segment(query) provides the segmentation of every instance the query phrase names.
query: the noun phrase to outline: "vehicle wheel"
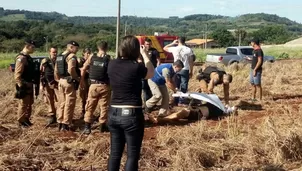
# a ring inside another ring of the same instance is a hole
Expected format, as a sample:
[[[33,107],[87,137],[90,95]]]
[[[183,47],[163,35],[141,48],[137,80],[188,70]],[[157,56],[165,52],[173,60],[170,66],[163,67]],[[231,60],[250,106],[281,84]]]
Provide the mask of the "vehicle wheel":
[[[239,63],[238,61],[234,61],[229,64],[230,66],[236,63],[236,64],[240,64]]]

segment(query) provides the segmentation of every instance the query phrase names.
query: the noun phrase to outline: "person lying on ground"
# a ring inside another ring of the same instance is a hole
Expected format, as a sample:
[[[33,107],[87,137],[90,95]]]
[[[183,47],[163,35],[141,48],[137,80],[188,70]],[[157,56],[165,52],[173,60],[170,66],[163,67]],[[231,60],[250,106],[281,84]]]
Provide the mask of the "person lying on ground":
[[[216,67],[212,66],[203,66],[196,78],[198,81],[199,79],[200,86],[199,91],[203,92],[204,93],[214,94],[214,87],[218,85],[223,84],[224,94],[224,99],[226,104],[228,105],[229,103],[229,84],[233,82],[232,81],[233,78],[231,74],[228,74],[224,71]]]
[[[237,111],[237,107],[232,107],[226,106],[226,110],[224,111],[223,111],[214,105],[210,103],[205,103],[207,104],[201,104],[201,106],[188,107],[171,114],[165,117],[157,117],[149,116],[149,120],[153,123],[157,124],[158,123],[163,123],[167,122],[176,121],[183,119],[187,119],[189,121],[195,121],[213,119],[226,116],[234,112],[235,114]]]

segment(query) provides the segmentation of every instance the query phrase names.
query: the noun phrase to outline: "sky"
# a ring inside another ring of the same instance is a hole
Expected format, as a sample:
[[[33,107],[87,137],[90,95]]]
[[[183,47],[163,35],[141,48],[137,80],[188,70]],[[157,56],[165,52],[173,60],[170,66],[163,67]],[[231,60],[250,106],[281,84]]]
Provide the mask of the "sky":
[[[282,17],[286,17],[297,22],[302,23],[302,0],[206,0],[208,1],[202,0],[122,0],[121,15],[132,15],[144,17],[162,17],[177,16],[181,17],[193,14],[210,14],[232,16],[236,16],[249,13],[260,13],[260,12],[272,14],[276,14]],[[51,12],[54,11],[65,14],[68,16],[116,16],[117,12],[117,6],[118,0],[0,0],[0,6],[6,9],[21,9],[25,10]]]

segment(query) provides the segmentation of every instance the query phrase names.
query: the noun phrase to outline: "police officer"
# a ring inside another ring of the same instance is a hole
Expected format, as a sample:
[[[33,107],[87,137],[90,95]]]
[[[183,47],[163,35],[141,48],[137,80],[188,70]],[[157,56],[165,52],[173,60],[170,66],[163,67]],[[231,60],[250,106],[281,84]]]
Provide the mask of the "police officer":
[[[83,68],[81,72],[81,85],[84,81],[84,75],[89,68],[89,74],[90,84],[87,102],[85,110],[86,112],[84,117],[85,125],[84,134],[91,134],[91,125],[94,121],[93,116],[94,111],[95,111],[99,101],[100,101],[100,105],[101,113],[99,119],[100,126],[99,127],[100,132],[103,132],[107,130],[107,126],[106,126],[108,110],[109,101],[110,95],[109,80],[107,72],[108,65],[110,60],[110,56],[106,53],[108,49],[108,45],[107,42],[102,41],[97,44],[98,49],[98,53],[94,54],[90,57],[88,59],[84,64]]]
[[[79,95],[81,99],[81,106],[82,108],[81,119],[84,119],[85,109],[86,102],[88,97],[89,84],[88,83],[89,74],[90,73],[86,72],[85,73],[83,76],[84,80],[83,85],[82,83],[80,88],[79,86]],[[84,64],[92,53],[92,50],[89,48],[85,48],[83,51],[83,56],[82,58],[78,58],[79,67],[82,68]]]
[[[49,51],[49,57],[43,59],[41,62],[40,70],[41,74],[41,84],[46,104],[47,102],[48,107],[49,119],[47,123],[47,125],[53,124],[56,123],[56,111],[55,102],[57,102],[57,97],[56,95],[58,87],[58,82],[55,80],[54,75],[54,69],[55,63],[57,56],[57,47],[51,47]]]
[[[155,72],[154,76],[150,79],[148,79],[148,83],[152,92],[153,96],[146,102],[145,113],[150,113],[153,107],[158,104],[160,105],[159,116],[162,117],[166,115],[169,108],[169,95],[168,91],[167,86],[176,93],[177,89],[175,84],[172,79],[175,74],[180,71],[181,71],[184,66],[182,62],[178,60],[172,64],[162,64],[155,68]]]
[[[34,102],[34,97],[33,92],[34,94],[33,86],[34,72],[35,72],[34,68],[34,64],[33,60],[30,55],[34,52],[35,48],[35,42],[31,40],[27,40],[23,49],[18,55],[16,58],[15,69],[14,78],[15,76],[16,86],[16,92],[17,90],[15,97],[19,99],[20,99],[19,107],[18,112],[18,121],[20,126],[27,127],[31,126],[32,124],[30,121],[30,119],[32,111],[32,105]]]
[[[223,84],[224,92],[224,99],[226,104],[228,105],[229,103],[229,85],[232,81],[232,79],[233,79],[231,74],[228,74],[224,71],[214,66],[203,66],[201,70],[200,69],[199,74],[197,77],[200,83],[200,88],[199,90],[205,93],[209,93],[213,94],[214,93],[213,91],[214,87],[218,85]]]
[[[59,79],[59,85],[58,92],[59,100],[60,104],[57,111],[57,121],[59,124],[59,130],[68,131],[72,122],[75,107],[76,103],[76,90],[78,89],[80,78],[80,71],[78,65],[76,54],[80,45],[74,41],[70,41],[67,45],[66,50],[62,54],[57,57],[55,68],[55,76],[58,81]]]

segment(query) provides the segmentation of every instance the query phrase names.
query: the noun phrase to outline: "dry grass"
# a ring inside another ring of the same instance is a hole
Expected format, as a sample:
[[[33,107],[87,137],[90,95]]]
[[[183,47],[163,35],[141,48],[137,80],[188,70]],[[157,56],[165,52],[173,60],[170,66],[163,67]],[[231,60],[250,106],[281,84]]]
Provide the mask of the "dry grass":
[[[302,60],[287,60],[264,65],[263,81],[264,89],[264,99],[262,103],[251,104],[247,100],[250,96],[250,87],[248,82],[249,66],[240,65],[236,64],[226,69],[234,75],[234,81],[231,86],[231,103],[240,107],[238,116],[232,116],[219,121],[208,121],[175,126],[171,125],[146,128],[140,163],[141,170],[152,171],[204,171],[216,170],[225,171],[254,171],[302,170],[302,108],[301,79]],[[13,93],[12,88],[11,74],[3,70],[0,77],[7,80],[1,82],[0,98],[1,102],[0,125],[0,170],[106,170],[109,151],[109,134],[101,134],[96,131],[90,136],[82,136],[78,129],[75,133],[63,133],[57,132],[57,128],[44,128],[46,110],[40,99],[36,100],[33,117],[34,126],[26,131],[15,126],[17,101],[12,98]],[[194,79],[190,84],[191,91],[197,89],[198,84]],[[214,90],[222,96],[222,88],[218,87]],[[80,116],[79,104],[76,111],[76,117]],[[124,167],[125,157],[122,162]]]

